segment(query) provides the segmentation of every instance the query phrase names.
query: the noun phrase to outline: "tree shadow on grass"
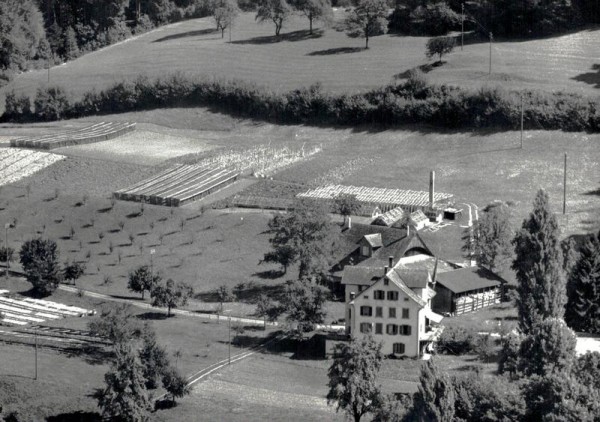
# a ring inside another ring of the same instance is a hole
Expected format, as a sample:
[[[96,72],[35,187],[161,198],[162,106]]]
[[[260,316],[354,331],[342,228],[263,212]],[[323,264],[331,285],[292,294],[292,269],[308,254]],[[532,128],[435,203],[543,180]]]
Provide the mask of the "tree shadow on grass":
[[[146,313],[138,314],[136,317],[141,320],[164,320],[168,319],[168,318],[166,313],[158,312],[144,312]]]
[[[595,88],[600,88],[600,64],[593,64],[591,68],[592,72],[583,73],[576,76],[571,79],[578,81],[586,83],[593,86]]]
[[[95,412],[74,411],[76,412],[62,413],[54,416],[50,416],[46,418],[46,422],[100,422],[104,420],[100,414]]]
[[[593,190],[583,193],[584,195],[591,196],[600,196],[600,188],[596,188],[598,189]],[[600,75],[600,72],[599,73]]]
[[[157,43],[174,40],[184,38],[200,36],[211,34],[218,32],[218,30],[214,28],[208,28],[210,29],[197,30],[184,32],[163,37],[153,41],[153,43]]]
[[[266,36],[256,37],[245,40],[233,41],[232,44],[238,44],[242,45],[251,44],[258,45],[275,43],[283,41],[295,42],[300,41],[319,38],[323,36],[323,30],[313,30],[313,34],[310,34],[309,30],[298,30],[286,34],[282,34],[278,37],[274,35],[272,36]]]
[[[258,278],[269,280],[274,280],[280,278],[285,275],[285,272],[284,272],[280,270],[276,270],[270,269],[272,270],[268,270],[254,273],[253,276],[260,277]]]
[[[339,48],[334,48],[323,50],[314,51],[306,54],[308,56],[322,56],[335,55],[346,54],[357,53],[365,50],[365,48],[359,47],[341,47]]]
[[[110,361],[114,356],[114,352],[107,346],[89,344],[78,347],[74,347],[63,349],[60,351],[68,357],[80,359],[91,365],[103,365]]]

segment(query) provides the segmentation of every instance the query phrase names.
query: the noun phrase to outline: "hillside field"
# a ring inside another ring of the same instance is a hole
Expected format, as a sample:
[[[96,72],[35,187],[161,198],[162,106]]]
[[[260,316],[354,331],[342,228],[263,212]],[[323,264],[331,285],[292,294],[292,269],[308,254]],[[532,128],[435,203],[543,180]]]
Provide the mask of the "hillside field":
[[[425,56],[426,37],[407,37],[390,34],[372,38],[369,51],[364,49],[364,40],[350,38],[332,28],[317,28],[312,36],[308,34],[308,21],[297,16],[284,25],[280,43],[275,39],[273,25],[256,23],[252,13],[243,13],[236,20],[230,44],[228,34],[222,39],[210,17],[172,24],[83,56],[75,61],[53,67],[50,72],[51,84],[61,85],[78,95],[93,88],[101,88],[120,80],[134,78],[141,74],[154,77],[174,72],[224,79],[239,79],[260,84],[277,91],[286,91],[320,82],[326,90],[337,92],[359,91],[387,84],[397,77],[402,78],[406,70],[430,63]],[[459,47],[443,59],[448,62],[440,67],[434,67],[429,74],[431,80],[467,86],[498,85],[508,89],[570,90],[590,94],[590,88],[599,88],[600,76],[597,67],[600,54],[600,29],[591,28],[581,31],[545,39],[528,41],[495,41],[492,49],[493,73],[488,76],[489,44],[484,41],[466,45],[463,52]],[[47,70],[34,70],[17,76],[13,82],[2,89],[2,93],[13,89],[33,95],[38,87],[47,85],[48,75]],[[337,24],[344,18],[344,9],[335,10]]]

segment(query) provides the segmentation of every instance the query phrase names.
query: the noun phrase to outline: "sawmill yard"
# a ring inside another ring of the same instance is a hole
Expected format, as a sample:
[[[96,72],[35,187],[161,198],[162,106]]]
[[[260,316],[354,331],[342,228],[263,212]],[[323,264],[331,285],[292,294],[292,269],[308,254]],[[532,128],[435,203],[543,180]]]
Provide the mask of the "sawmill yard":
[[[51,300],[91,310],[114,305],[113,299],[142,303],[140,297],[127,289],[127,275],[136,267],[151,263],[157,274],[193,285],[196,295],[185,308],[196,314],[165,318],[163,311],[133,306],[136,317],[151,324],[171,355],[179,350],[178,367],[188,376],[227,357],[228,324],[209,320],[220,308],[215,291],[221,285],[239,289],[239,300],[224,305],[236,317],[255,317],[255,301],[262,292],[276,298],[298,271],[293,267],[283,276],[275,265],[259,264],[269,246],[268,222],[274,211],[234,208],[235,197],[259,197],[273,200],[290,199],[314,186],[336,184],[427,191],[430,171],[436,171],[436,191],[454,195],[455,206],[464,210],[461,220],[439,230],[436,254],[454,261],[463,260],[461,235],[468,218],[468,203],[482,207],[494,200],[513,201],[515,227],[524,218],[539,187],[547,190],[554,212],[562,212],[564,153],[568,155],[566,215],[559,218],[565,236],[592,232],[600,229],[600,134],[554,131],[525,131],[522,143],[519,131],[447,131],[415,125],[393,130],[372,127],[332,128],[273,124],[240,119],[201,108],[158,109],[154,110],[48,123],[0,125],[0,172],[13,168],[0,183],[0,224],[14,223],[8,234],[8,245],[18,250],[23,242],[39,235],[57,241],[62,261],[80,261],[87,269],[72,291],[57,290]],[[153,77],[172,71],[259,83],[279,92],[320,82],[331,92],[354,92],[381,86],[410,69],[428,63],[424,56],[425,38],[388,35],[372,38],[370,50],[361,50],[362,42],[332,29],[308,37],[305,20],[296,17],[283,31],[283,41],[273,42],[271,25],[257,25],[252,14],[242,14],[232,33],[233,44],[222,40],[209,18],[174,23],[51,69],[51,80],[76,94],[143,74]],[[294,348],[262,351],[204,378],[176,408],[152,413],[152,421],[192,420],[202,411],[206,420],[345,420],[325,403],[328,360],[298,354]],[[549,90],[563,89],[588,94],[600,79],[591,69],[600,54],[599,31],[591,29],[550,39],[495,43],[495,73],[487,77],[487,43],[470,44],[444,58],[448,62],[428,73],[430,81]],[[108,366],[102,357],[53,347],[41,347],[39,381],[32,380],[32,347],[1,338],[0,358],[9,363],[0,372],[1,404],[23,413],[25,420],[38,420],[52,416],[97,418],[96,402],[90,395],[101,386]],[[238,166],[239,178],[221,189],[177,208],[115,199],[112,195],[177,166],[201,166],[203,162],[232,164],[233,157],[250,157],[262,166],[259,174]],[[43,151],[9,148],[9,141],[18,137],[48,135],[89,127],[100,122],[136,123],[136,129],[110,140]],[[390,391],[415,391],[419,367],[412,360],[384,361]],[[274,333],[275,327],[264,331],[240,324],[232,354],[241,353]],[[441,366],[452,373],[478,366],[492,372],[496,363],[482,364],[473,356],[440,356]],[[33,94],[48,76],[44,70],[20,74],[2,93],[12,89]],[[51,321],[48,325],[86,331],[88,317]],[[0,286],[27,297],[29,285],[15,274]],[[328,302],[326,324],[344,319],[343,302]],[[503,305],[485,315],[486,320],[514,320],[514,310]],[[454,324],[482,329],[478,322],[463,318]],[[110,297],[75,294],[76,288]],[[10,167],[18,159],[35,166]]]

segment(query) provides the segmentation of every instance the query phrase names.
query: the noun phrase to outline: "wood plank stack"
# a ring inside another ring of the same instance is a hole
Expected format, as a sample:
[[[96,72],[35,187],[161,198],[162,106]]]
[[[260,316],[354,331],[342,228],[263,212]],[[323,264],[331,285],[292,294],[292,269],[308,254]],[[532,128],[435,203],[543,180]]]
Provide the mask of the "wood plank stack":
[[[117,199],[130,201],[143,202],[156,205],[179,206],[199,199],[236,181],[240,177],[240,172],[236,170],[200,165],[178,165],[124,189],[114,192],[113,196]]]
[[[93,143],[114,139],[124,134],[135,130],[136,123],[124,122],[101,122],[83,128],[71,130],[56,134],[16,138],[10,141],[11,147],[20,147],[42,149],[46,150],[63,147]]]

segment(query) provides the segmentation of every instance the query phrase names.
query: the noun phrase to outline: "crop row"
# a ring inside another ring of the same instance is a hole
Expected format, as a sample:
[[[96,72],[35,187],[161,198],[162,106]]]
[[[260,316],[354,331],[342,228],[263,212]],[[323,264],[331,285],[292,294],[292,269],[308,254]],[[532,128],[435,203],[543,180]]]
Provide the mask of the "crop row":
[[[65,158],[66,157],[60,155],[33,151],[8,148],[2,148],[0,151],[0,185],[9,184],[18,181],[47,167],[52,164]]]

